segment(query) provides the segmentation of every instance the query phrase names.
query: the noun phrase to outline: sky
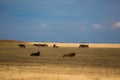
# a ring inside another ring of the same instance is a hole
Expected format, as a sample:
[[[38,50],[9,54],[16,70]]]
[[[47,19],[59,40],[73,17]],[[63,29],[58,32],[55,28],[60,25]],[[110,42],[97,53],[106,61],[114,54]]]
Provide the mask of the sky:
[[[80,42],[99,43],[120,43],[120,0],[0,0],[0,39],[5,40],[14,40],[31,41],[35,41],[54,42]]]

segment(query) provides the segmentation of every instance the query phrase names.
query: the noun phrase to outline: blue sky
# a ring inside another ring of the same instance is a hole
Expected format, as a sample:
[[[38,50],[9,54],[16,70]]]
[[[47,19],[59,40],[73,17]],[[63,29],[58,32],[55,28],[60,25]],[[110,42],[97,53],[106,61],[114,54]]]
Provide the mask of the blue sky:
[[[0,0],[0,39],[18,40],[29,41],[33,41],[62,42],[81,42],[100,43],[120,43],[120,0]]]

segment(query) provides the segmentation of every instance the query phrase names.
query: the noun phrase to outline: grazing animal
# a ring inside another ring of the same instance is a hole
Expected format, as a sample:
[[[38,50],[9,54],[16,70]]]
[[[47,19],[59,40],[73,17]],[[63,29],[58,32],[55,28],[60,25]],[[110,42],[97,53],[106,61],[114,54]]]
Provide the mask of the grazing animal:
[[[34,46],[41,47],[42,44],[33,44]]]
[[[53,46],[53,48],[59,48],[58,45],[57,47],[55,43]]]
[[[41,47],[48,47],[48,45],[46,44],[33,44],[34,46]]]
[[[19,44],[18,47],[23,48],[25,48],[25,45],[23,44]]]
[[[48,47],[48,45],[46,44],[41,44],[41,47]]]
[[[89,45],[81,44],[83,45],[79,45],[79,48],[89,48]]]
[[[29,55],[33,56],[40,56],[40,51],[36,52],[33,53]]]
[[[67,53],[69,54],[64,54],[63,57],[73,57],[77,54],[75,53]]]

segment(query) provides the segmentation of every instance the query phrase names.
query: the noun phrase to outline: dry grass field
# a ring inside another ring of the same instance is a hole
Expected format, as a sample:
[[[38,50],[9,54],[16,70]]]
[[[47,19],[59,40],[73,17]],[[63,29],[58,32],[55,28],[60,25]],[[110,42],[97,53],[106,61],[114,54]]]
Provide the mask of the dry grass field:
[[[52,45],[55,44],[60,47],[79,47],[80,44],[85,44],[83,43],[56,43],[42,42],[31,42],[28,44],[41,43],[46,43],[50,46],[54,46]],[[120,48],[120,44],[106,44],[100,43],[102,44],[94,43],[86,43],[88,44],[90,48]]]
[[[44,48],[40,47],[40,48],[33,46],[32,43],[16,41],[0,41],[0,80],[68,80],[66,79],[71,80],[120,80],[120,49],[118,43],[117,45],[116,43],[117,47],[104,47],[106,46],[100,47],[98,45],[97,48],[90,46],[90,48],[78,48],[79,44],[66,44],[66,48],[64,43],[63,47],[62,46],[63,43],[56,43],[56,44],[61,47],[57,48],[48,47]],[[69,53],[70,53],[75,51],[76,55],[75,57],[64,57],[63,59],[62,55]],[[33,52],[36,52],[40,50],[41,54],[40,56],[31,56],[29,55]],[[26,46],[26,48],[19,48],[18,45],[20,43],[24,43]],[[55,43],[50,43],[47,45],[51,46]],[[95,46],[97,45],[94,44],[90,44]]]

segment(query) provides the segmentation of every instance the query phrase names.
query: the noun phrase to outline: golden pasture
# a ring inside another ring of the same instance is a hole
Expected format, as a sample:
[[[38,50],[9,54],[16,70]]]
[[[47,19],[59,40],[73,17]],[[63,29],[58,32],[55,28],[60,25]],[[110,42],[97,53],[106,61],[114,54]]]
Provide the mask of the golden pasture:
[[[45,43],[49,45],[49,47],[44,47],[46,48],[41,47],[39,48],[32,45],[33,43],[37,43],[35,42],[31,42],[11,41],[0,41],[0,80],[68,80],[66,79],[71,80],[120,80],[120,51],[119,44],[89,44],[90,48],[78,48],[79,44],[75,43]],[[75,51],[76,55],[75,57],[64,57],[63,59],[62,55],[69,53],[70,53]],[[40,56],[30,56],[31,52],[32,53],[38,51],[42,52]],[[22,43],[26,45],[26,48],[20,48],[19,49],[18,44]],[[58,48],[52,48],[53,44],[55,44],[60,47]]]

